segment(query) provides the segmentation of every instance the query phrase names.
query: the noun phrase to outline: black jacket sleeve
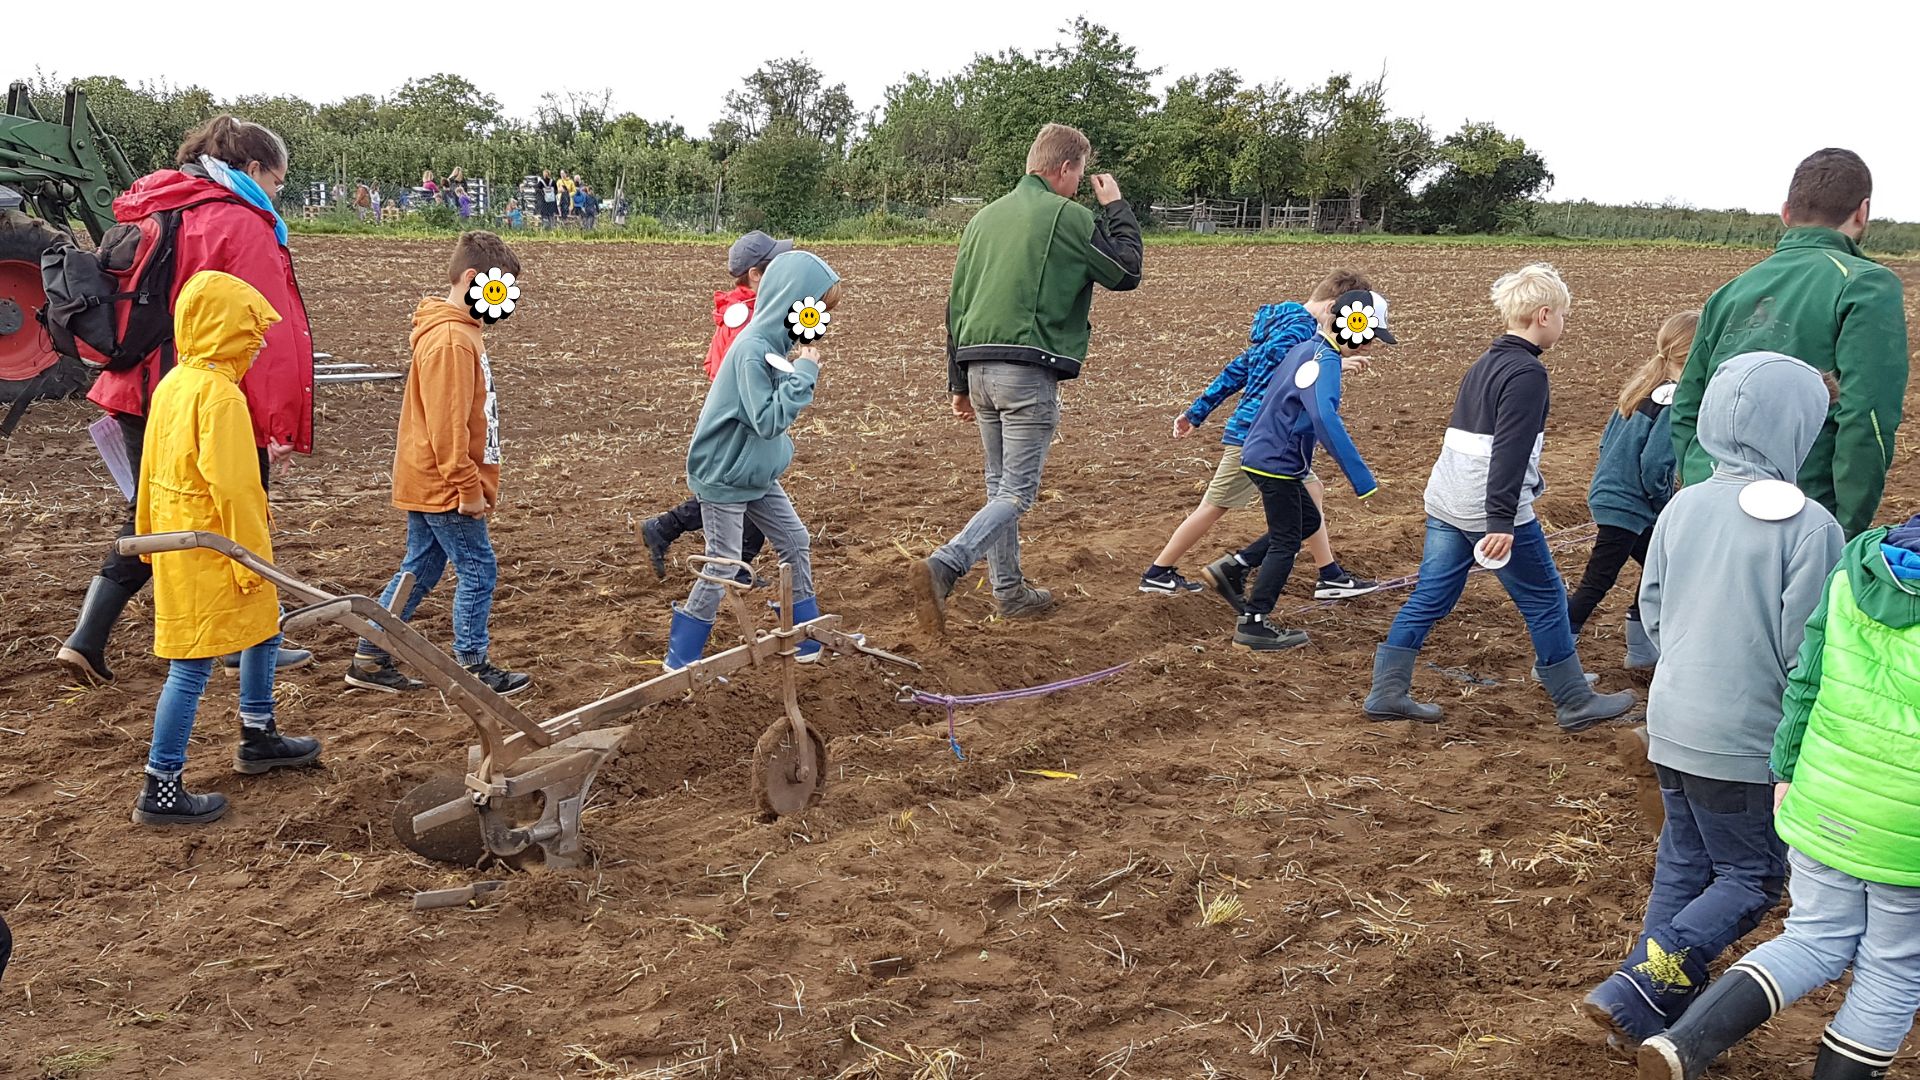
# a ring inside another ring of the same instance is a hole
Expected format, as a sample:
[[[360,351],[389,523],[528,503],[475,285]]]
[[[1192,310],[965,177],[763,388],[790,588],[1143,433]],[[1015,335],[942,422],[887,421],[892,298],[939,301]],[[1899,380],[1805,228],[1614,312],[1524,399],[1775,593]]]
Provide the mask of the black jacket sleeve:
[[[1095,249],[1118,264],[1122,272],[1118,278],[1099,281],[1111,291],[1131,291],[1140,285],[1143,260],[1143,247],[1140,225],[1127,200],[1119,199],[1108,205],[1096,217],[1092,243]]]
[[[1521,489],[1525,482],[1536,441],[1544,429],[1549,400],[1547,372],[1537,364],[1511,373],[1501,384],[1496,393],[1492,443],[1486,491],[1487,533],[1513,533]]]
[[[964,395],[969,393],[967,378],[963,368],[958,361],[951,296],[950,296],[946,318],[947,331],[946,352],[949,392],[956,395]]]

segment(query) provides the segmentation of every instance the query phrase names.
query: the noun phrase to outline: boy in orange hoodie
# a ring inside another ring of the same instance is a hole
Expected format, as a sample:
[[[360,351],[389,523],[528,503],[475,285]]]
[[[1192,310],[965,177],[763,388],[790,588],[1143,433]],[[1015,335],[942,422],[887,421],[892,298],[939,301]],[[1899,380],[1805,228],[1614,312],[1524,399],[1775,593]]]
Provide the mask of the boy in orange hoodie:
[[[762,231],[752,231],[739,238],[729,249],[728,264],[736,285],[731,291],[714,293],[714,332],[703,367],[710,382],[715,378],[728,349],[752,316],[756,297],[763,274],[774,257],[794,248],[792,240],[776,240]],[[702,530],[700,499],[692,496],[678,506],[642,523],[641,535],[658,579],[666,578],[668,549],[683,533]],[[763,549],[765,539],[751,520],[745,524],[740,559],[751,564]]]
[[[399,613],[407,621],[452,563],[457,576],[453,615],[455,658],[482,682],[501,695],[516,694],[530,685],[530,676],[497,668],[488,659],[488,623],[498,571],[485,520],[497,507],[501,459],[497,401],[481,326],[511,314],[518,291],[519,259],[495,233],[473,230],[458,238],[449,273],[450,288],[444,298],[423,298],[412,317],[412,360],[399,423],[393,474],[393,504],[408,513],[407,550],[400,569],[382,593],[381,604],[391,609],[404,574],[413,574],[414,585]],[[363,639],[344,679],[349,687],[397,693],[419,689],[424,685],[397,670],[388,654]]]

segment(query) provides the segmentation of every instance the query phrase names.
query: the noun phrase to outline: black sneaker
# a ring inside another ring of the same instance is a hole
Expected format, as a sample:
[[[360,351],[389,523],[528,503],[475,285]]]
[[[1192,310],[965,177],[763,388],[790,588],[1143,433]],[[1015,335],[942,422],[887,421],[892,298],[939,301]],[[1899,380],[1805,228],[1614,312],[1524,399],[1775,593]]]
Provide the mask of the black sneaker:
[[[1314,596],[1315,600],[1328,600],[1348,598],[1367,594],[1378,590],[1381,586],[1379,582],[1363,578],[1346,571],[1341,577],[1333,579],[1319,579],[1315,587]]]
[[[1238,612],[1244,612],[1244,595],[1249,568],[1240,564],[1234,556],[1229,555],[1205,566],[1202,571],[1202,575],[1218,594]]]
[[[1154,595],[1176,595],[1203,590],[1204,586],[1200,583],[1186,579],[1176,569],[1168,568],[1163,575],[1157,575],[1151,570],[1143,574],[1138,589],[1139,593]]]
[[[527,674],[503,670],[485,660],[477,664],[467,665],[466,670],[493,691],[503,697],[512,696],[526,689],[531,683],[531,678]]]
[[[1234,646],[1256,651],[1278,651],[1305,645],[1308,641],[1308,636],[1304,631],[1272,627],[1262,615],[1248,613],[1240,616],[1237,622],[1233,640]]]
[[[383,658],[377,661],[357,657],[350,665],[344,679],[348,687],[399,694],[418,691],[425,688],[425,682],[410,677],[399,671],[390,658]]]

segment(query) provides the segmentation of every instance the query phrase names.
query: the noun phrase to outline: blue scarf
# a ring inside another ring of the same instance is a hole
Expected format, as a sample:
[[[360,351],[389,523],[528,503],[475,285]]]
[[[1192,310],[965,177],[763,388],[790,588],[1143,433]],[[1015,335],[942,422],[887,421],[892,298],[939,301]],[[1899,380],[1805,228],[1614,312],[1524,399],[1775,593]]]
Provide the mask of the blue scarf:
[[[243,171],[234,169],[223,162],[209,155],[201,155],[199,162],[212,180],[231,191],[250,204],[270,214],[273,218],[276,240],[284,248],[288,242],[288,231],[285,222],[264,191],[253,178]]]

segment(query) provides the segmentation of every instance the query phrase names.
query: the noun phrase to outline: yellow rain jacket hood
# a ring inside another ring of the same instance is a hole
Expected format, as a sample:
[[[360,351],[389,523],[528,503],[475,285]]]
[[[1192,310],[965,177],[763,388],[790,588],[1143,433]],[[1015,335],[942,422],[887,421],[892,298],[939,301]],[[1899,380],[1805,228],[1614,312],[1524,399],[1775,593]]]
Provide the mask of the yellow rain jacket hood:
[[[268,328],[281,319],[260,293],[240,278],[214,270],[195,274],[180,291],[174,305],[176,366],[157,385],[148,410],[136,512],[138,533],[198,530],[222,534],[266,559],[272,558],[266,497],[247,401],[237,384],[253,363]],[[229,654],[261,643],[277,633],[278,599],[273,585],[217,553],[196,549],[147,557],[154,569],[155,654],[166,659],[195,659]]]

